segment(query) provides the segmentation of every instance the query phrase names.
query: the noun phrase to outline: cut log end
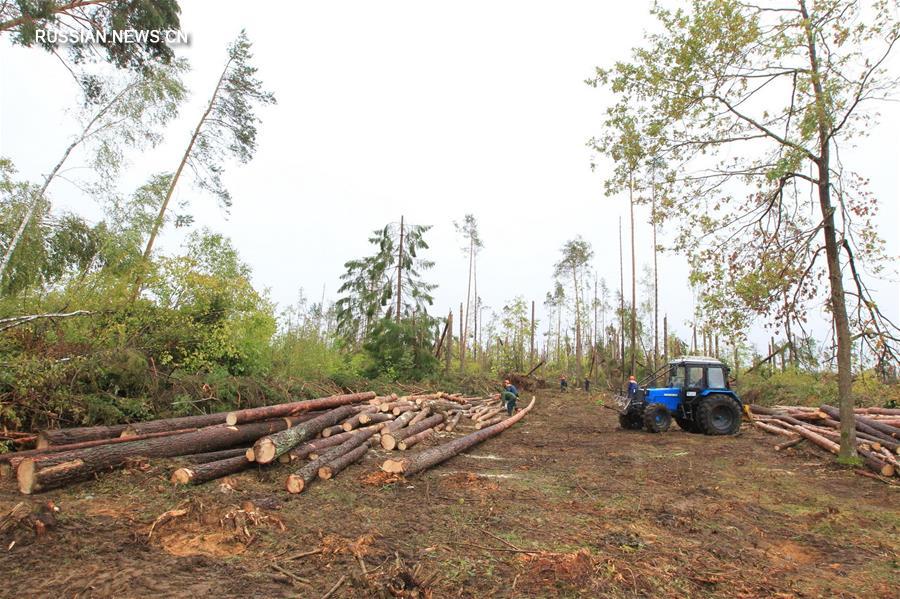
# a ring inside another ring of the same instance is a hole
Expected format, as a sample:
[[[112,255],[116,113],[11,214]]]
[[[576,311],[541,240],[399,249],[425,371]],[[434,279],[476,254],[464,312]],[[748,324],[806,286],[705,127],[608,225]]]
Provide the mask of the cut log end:
[[[251,447],[246,450],[245,455],[246,459],[251,462],[255,462],[255,452],[253,447]]]
[[[303,478],[294,474],[292,474],[287,477],[286,482],[286,490],[290,493],[297,494],[302,492],[305,484]]]
[[[231,412],[226,415],[226,419],[225,421],[228,426],[233,426],[237,424],[238,420],[238,414],[235,412]]]
[[[397,442],[393,435],[389,434],[383,434],[380,438],[380,443],[383,449],[390,451],[393,450],[397,447]]]
[[[276,458],[276,446],[269,438],[263,438],[256,443],[252,449],[254,456],[254,461],[263,464],[269,463]]]
[[[324,480],[328,480],[332,478],[332,469],[328,466],[324,466],[318,469],[318,477]]]
[[[343,431],[348,432],[354,429],[354,427],[353,423],[349,422],[344,422],[341,426]],[[360,417],[360,422],[362,422],[361,418]]]
[[[36,446],[37,449],[44,449],[50,447],[50,442],[44,433],[45,432],[39,432],[37,437]]]
[[[171,481],[172,483],[185,485],[190,483],[193,478],[194,473],[191,469],[187,468],[179,468],[172,474]]]
[[[35,489],[35,474],[34,460],[30,458],[26,458],[19,466],[17,470],[17,479],[20,492],[24,494],[31,494],[37,491],[39,489]]]
[[[404,471],[404,460],[397,460],[387,459],[382,465],[382,470],[389,473],[398,474],[402,474]]]

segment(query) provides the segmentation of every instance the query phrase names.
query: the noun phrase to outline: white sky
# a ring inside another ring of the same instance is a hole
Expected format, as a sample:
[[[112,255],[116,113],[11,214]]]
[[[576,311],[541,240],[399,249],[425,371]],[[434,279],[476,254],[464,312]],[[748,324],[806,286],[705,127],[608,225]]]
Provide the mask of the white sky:
[[[464,299],[467,263],[451,224],[469,211],[478,217],[485,246],[479,262],[479,291],[486,305],[498,309],[517,294],[538,303],[539,318],[561,244],[579,234],[594,245],[595,266],[612,290],[618,287],[618,216],[627,217],[627,199],[603,196],[603,172],[591,173],[586,139],[599,131],[609,96],[582,83],[596,67],[626,57],[651,22],[648,2],[319,2],[281,3],[250,11],[246,2],[184,2],[181,27],[191,35],[191,45],[178,51],[193,64],[187,82],[193,94],[158,149],[133,157],[122,188],[130,192],[151,173],[174,169],[223,64],[226,44],[244,27],[253,41],[259,75],[279,103],[263,110],[256,158],[248,165],[229,165],[226,180],[235,202],[227,219],[212,199],[181,183],[176,199],[190,201],[196,224],[227,234],[253,269],[255,282],[283,307],[294,301],[301,286],[316,301],[323,290],[333,300],[344,261],[370,253],[366,239],[371,231],[405,214],[407,222],[435,225],[427,238],[436,266],[429,279],[439,283],[433,313],[441,315]],[[23,175],[36,180],[55,163],[75,129],[65,110],[77,95],[70,77],[57,60],[37,49],[11,48],[6,40],[0,44],[0,155],[11,157]],[[844,162],[862,167],[882,201],[882,235],[888,239],[890,255],[899,255],[898,174],[900,170],[900,105],[885,105],[880,125]],[[693,306],[683,258],[665,255],[660,261],[660,311],[669,314],[670,325],[685,337]],[[98,206],[61,180],[49,189],[55,204],[96,218]],[[874,284],[886,312],[900,322],[900,289],[896,282]],[[639,274],[651,255],[650,229],[648,225],[637,231]],[[175,250],[184,233],[168,230],[159,247]],[[769,334],[755,331],[751,339],[762,345]]]

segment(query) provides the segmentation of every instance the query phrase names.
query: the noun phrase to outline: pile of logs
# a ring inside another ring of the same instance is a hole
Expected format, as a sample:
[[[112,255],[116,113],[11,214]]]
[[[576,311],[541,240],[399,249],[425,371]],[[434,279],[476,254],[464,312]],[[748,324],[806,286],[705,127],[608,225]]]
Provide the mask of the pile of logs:
[[[767,407],[750,405],[753,426],[769,433],[784,436],[788,438],[774,447],[779,451],[797,444],[805,440],[834,454],[838,454],[840,441],[840,421],[838,408],[827,405],[819,407],[783,406]],[[900,409],[871,407],[855,409],[857,452],[868,468],[881,476],[888,477],[900,474]]]
[[[532,404],[508,418],[497,394],[484,398],[438,393],[403,396],[377,396],[373,391],[327,397],[228,412],[112,426],[102,426],[39,431],[36,449],[0,455],[0,476],[16,476],[21,493],[31,494],[65,486],[123,466],[142,458],[170,458],[178,462],[170,480],[176,484],[200,484],[256,466],[291,464],[293,472],[285,478],[285,488],[292,493],[300,493],[316,479],[330,479],[361,458],[370,450],[404,452],[420,444],[431,446],[406,459],[387,459],[382,467],[387,472],[411,476],[511,427],[531,409]],[[439,438],[451,437],[464,417],[475,432],[441,443]]]

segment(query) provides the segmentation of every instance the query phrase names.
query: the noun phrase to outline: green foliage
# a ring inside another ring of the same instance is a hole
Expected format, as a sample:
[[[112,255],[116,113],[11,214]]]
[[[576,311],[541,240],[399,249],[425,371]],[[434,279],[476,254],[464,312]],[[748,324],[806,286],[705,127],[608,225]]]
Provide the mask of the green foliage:
[[[342,296],[335,304],[338,333],[347,344],[354,346],[369,335],[380,320],[396,314],[397,277],[402,276],[399,301],[401,317],[405,319],[427,315],[427,309],[433,302],[432,292],[436,286],[423,280],[423,272],[432,268],[434,263],[418,255],[429,247],[424,238],[431,226],[407,225],[403,226],[403,244],[400,248],[400,226],[389,224],[382,229],[374,231],[369,241],[376,249],[373,255],[344,263],[346,271],[341,277],[342,285],[337,291]]]
[[[833,373],[801,370],[788,367],[785,371],[777,370],[771,374],[764,371],[748,374],[740,373],[736,388],[744,401],[764,405],[792,405],[819,406],[823,404],[837,405],[838,397],[837,378]],[[864,371],[855,378],[852,391],[855,406],[886,406],[893,402],[900,401],[900,387],[895,384],[888,384],[870,371]]]
[[[224,171],[223,164],[226,157],[231,156],[243,163],[249,162],[255,153],[258,119],[256,108],[277,103],[274,95],[264,89],[262,82],[256,78],[257,69],[252,63],[251,44],[243,29],[228,49],[228,59],[209,106],[209,110],[204,116],[187,160],[196,177],[195,182],[198,187],[213,194],[224,208],[230,207],[232,199],[221,178]]]
[[[373,328],[367,337],[363,347],[371,362],[364,372],[366,376],[373,378],[383,377],[388,380],[413,380],[420,379],[431,374],[436,370],[438,362],[432,351],[435,340],[433,336],[433,323],[426,317],[417,319],[405,319],[399,323],[387,318],[380,320]]]
[[[77,41],[67,46],[71,58],[77,63],[100,58],[120,68],[129,69],[142,69],[155,62],[170,62],[174,53],[164,38],[158,39],[151,37],[130,40],[114,40],[112,31],[178,30],[180,7],[176,0],[138,0],[103,2],[69,2],[62,0],[4,2],[0,8],[0,32],[11,32],[14,43],[26,46],[38,45],[57,55],[60,45],[53,34],[73,35]],[[101,41],[98,45],[81,41],[80,35],[96,35]],[[38,30],[50,34],[39,38]],[[106,34],[105,40],[99,36]]]

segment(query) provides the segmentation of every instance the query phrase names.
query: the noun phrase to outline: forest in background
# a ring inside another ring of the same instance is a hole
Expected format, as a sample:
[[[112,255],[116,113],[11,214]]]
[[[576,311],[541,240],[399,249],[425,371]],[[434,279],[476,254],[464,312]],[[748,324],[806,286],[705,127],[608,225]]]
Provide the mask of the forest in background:
[[[256,75],[250,39],[243,33],[222,53],[222,72],[213,90],[193,90],[209,99],[169,173],[147,173],[144,185],[122,194],[119,177],[128,159],[161,142],[185,101],[188,66],[162,44],[55,47],[36,41],[37,28],[106,28],[124,21],[138,28],[179,28],[177,2],[83,6],[49,4],[28,15],[9,5],[0,16],[0,34],[34,50],[59,53],[71,70],[80,98],[74,113],[81,129],[39,182],[19,178],[13,156],[0,161],[0,425],[12,429],[115,422],[221,410],[342,389],[386,388],[396,383],[474,390],[496,385],[499,376],[530,371],[553,386],[565,374],[574,388],[587,377],[597,390],[619,389],[630,373],[643,377],[673,356],[697,353],[716,356],[732,366],[739,391],[752,401],[820,404],[840,401],[839,373],[848,374],[856,403],[898,402],[896,329],[868,293],[863,272],[892,276],[876,230],[877,203],[858,180],[814,150],[824,129],[826,150],[848,131],[871,125],[858,104],[892,90],[893,80],[881,67],[899,32],[887,13],[863,29],[841,29],[851,3],[825,3],[784,29],[842,38],[821,73],[794,64],[766,75],[794,80],[782,113],[768,113],[764,124],[735,109],[727,122],[714,119],[700,100],[752,107],[757,89],[746,83],[762,76],[744,61],[763,59],[745,50],[755,39],[776,34],[761,25],[768,16],[729,2],[696,3],[690,13],[657,12],[670,36],[651,40],[656,50],[597,74],[591,85],[609,86],[622,97],[609,111],[605,129],[590,145],[616,162],[607,191],[628,195],[632,212],[618,239],[619,281],[602,280],[591,267],[594,249],[585,239],[560,240],[560,251],[544,298],[510,297],[501,308],[485,309],[478,294],[478,257],[491,248],[479,235],[477,215],[461,214],[455,224],[468,266],[467,280],[455,282],[461,304],[446,315],[433,307],[428,225],[410,225],[399,215],[371,225],[370,253],[347,261],[336,302],[301,295],[296,305],[281,309],[251,283],[251,272],[230,240],[193,222],[189,205],[171,204],[177,186],[192,186],[215,197],[226,211],[233,200],[225,183],[225,170],[250,161],[255,154],[259,109],[276,101]],[[690,263],[697,304],[689,338],[681,339],[668,327],[668,311],[657,290],[656,264],[637,265],[633,246],[637,229],[654,238],[661,223],[676,225],[679,235],[666,252],[683,255]],[[829,272],[822,258],[833,250],[848,287],[840,293],[848,336],[817,340],[803,329],[810,309],[828,299]],[[77,183],[103,206],[104,217],[97,221],[53,209],[53,189],[74,156],[89,157]],[[832,189],[840,218],[833,243],[817,241],[831,214],[799,218],[811,186]],[[773,149],[744,146],[736,155],[745,157],[711,179],[705,157],[711,148],[758,137],[773,141]],[[163,254],[153,247],[162,227],[194,227],[180,251]],[[748,344],[746,333],[755,321],[770,325],[773,339],[762,352]],[[686,77],[704,92],[687,102],[692,90],[654,97],[647,89],[680,86]],[[809,39],[785,34],[779,57],[809,50]],[[635,205],[653,208],[650,223],[634,223]],[[694,127],[668,136],[669,124],[694,119]],[[806,161],[836,180],[807,175]],[[715,231],[699,245],[689,232]],[[543,322],[535,318],[536,304],[545,308]],[[685,38],[696,55],[684,55]]]

